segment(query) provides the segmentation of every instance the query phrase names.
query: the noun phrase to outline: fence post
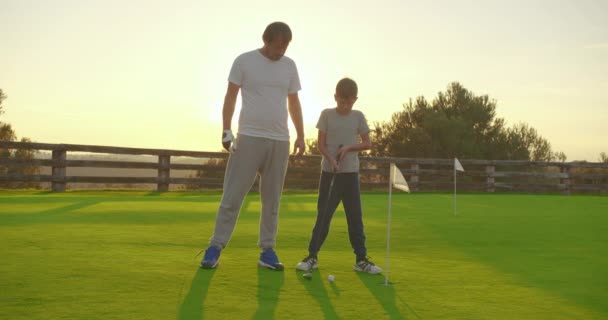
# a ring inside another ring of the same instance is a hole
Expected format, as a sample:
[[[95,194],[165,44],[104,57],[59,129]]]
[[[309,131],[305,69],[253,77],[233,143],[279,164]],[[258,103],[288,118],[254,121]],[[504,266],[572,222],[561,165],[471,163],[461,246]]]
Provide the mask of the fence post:
[[[562,194],[569,195],[571,194],[571,188],[570,171],[570,167],[566,166],[560,166],[560,171],[562,174],[566,174],[566,178],[560,178],[560,184],[564,184],[564,190],[563,188]]]
[[[489,165],[491,166],[486,166],[486,175],[487,173],[486,180],[486,192],[490,192],[491,193],[495,192],[495,179],[494,175],[495,171],[495,166],[493,165]]]
[[[159,192],[165,192],[169,190],[170,167],[170,155],[159,155],[158,179],[157,190]]]
[[[66,174],[66,163],[65,165],[67,150],[57,149],[52,151],[52,158],[53,162],[52,167],[52,175],[51,190],[54,192],[64,192],[66,189],[66,184],[65,180]]]
[[[419,171],[419,165],[418,163],[414,163],[413,165],[412,163],[410,168],[412,172],[410,178],[410,186],[412,191],[418,191],[419,179],[419,175],[418,177]]]

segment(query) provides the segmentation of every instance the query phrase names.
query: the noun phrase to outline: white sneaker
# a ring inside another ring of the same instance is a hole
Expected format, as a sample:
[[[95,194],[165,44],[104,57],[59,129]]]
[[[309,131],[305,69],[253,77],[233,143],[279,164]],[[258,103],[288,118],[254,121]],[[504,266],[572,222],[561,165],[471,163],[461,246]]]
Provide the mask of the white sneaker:
[[[365,272],[371,274],[378,274],[382,272],[381,268],[377,266],[366,258],[364,258],[356,263],[353,267],[354,270],[358,272]]]
[[[311,255],[310,255],[304,259],[296,265],[296,269],[298,270],[305,271],[309,271],[313,269],[317,269],[318,267],[318,262],[317,258]]]

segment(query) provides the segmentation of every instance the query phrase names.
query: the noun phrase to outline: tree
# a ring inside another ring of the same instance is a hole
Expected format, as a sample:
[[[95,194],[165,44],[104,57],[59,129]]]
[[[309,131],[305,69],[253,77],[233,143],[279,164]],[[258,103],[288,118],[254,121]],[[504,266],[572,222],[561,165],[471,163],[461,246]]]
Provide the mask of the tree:
[[[17,159],[22,162],[25,162],[33,160],[35,156],[35,150],[16,150],[12,151],[9,149],[0,149],[0,159]],[[37,175],[40,171],[39,167],[35,165],[15,166],[6,166],[0,164],[0,174],[6,175],[8,174]],[[16,134],[11,125],[0,121],[0,141],[13,141],[17,140]],[[0,186],[11,188],[38,188],[40,184],[33,182],[21,182],[17,183],[1,182]],[[3,108],[3,102],[7,97],[1,88],[0,91],[0,116],[4,113]],[[31,142],[31,140],[27,138],[22,138],[20,142]]]
[[[4,94],[2,89],[0,87],[0,116],[3,112],[2,108],[3,108],[2,104],[5,99],[6,99],[6,95]]]
[[[0,121],[0,141],[14,141],[16,138],[13,130],[10,124],[5,124]],[[4,113],[3,108],[3,101],[7,98],[4,94],[2,89],[0,89],[0,117]],[[0,149],[0,158],[8,158],[10,155],[10,150],[6,149]],[[0,165],[0,173],[5,174],[7,173],[8,167]]]
[[[198,178],[215,179],[220,180],[224,177],[225,169],[226,168],[228,159],[226,158],[211,158],[213,159],[208,159],[204,162],[205,168],[198,170],[193,174],[186,176],[189,178]],[[200,189],[206,187],[206,183],[190,183],[185,186],[185,189],[191,190],[196,189]],[[222,152],[226,152],[224,149]]]
[[[306,150],[305,154],[310,155],[320,155],[320,153],[318,149],[318,140],[315,138],[308,138],[310,139],[306,139]]]
[[[604,153],[606,152],[602,152],[600,153],[599,162],[605,163],[608,163],[608,154]]]
[[[486,95],[478,96],[455,81],[448,85],[446,92],[439,92],[437,97],[430,103],[422,96],[405,104],[402,111],[393,114],[391,120],[374,124],[375,128],[372,132],[373,145],[372,155],[381,156],[442,158],[501,159],[551,161],[557,155],[552,152],[550,143],[526,124],[518,124],[511,128],[506,127],[504,119],[496,117],[496,101]]]
[[[565,153],[560,151],[561,152],[556,152],[555,155],[556,160],[560,162],[565,162],[567,159],[567,157]]]
[[[507,159],[529,160],[536,161],[551,161],[555,159],[556,154],[552,152],[550,143],[539,135],[535,129],[524,123],[520,123],[510,128],[506,129],[506,133],[508,140],[507,151],[511,151],[511,154],[507,155]]]
[[[16,138],[14,131],[10,125],[11,124],[2,123],[0,120],[0,140],[5,141],[14,141]],[[3,101],[7,98],[2,89],[0,87],[0,116],[4,113],[3,108]]]

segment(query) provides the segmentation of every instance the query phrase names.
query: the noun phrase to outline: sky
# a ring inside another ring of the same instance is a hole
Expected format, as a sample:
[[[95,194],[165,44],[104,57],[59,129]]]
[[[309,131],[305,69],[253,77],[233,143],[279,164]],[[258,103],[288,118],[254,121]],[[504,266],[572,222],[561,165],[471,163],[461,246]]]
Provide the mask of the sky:
[[[316,123],[321,110],[335,106],[333,96],[336,82],[347,75],[359,84],[359,99],[354,107],[365,114],[370,124],[389,120],[392,114],[403,110],[403,103],[420,96],[432,100],[452,82],[457,81],[477,95],[486,95],[497,101],[497,117],[504,118],[509,126],[526,122],[551,143],[553,150],[565,152],[568,160],[598,161],[600,152],[608,152],[608,0],[423,1],[397,0],[276,1],[137,0],[0,0],[0,85],[7,97],[0,121],[12,124],[18,136],[41,142],[205,151],[220,151],[221,111],[231,64],[238,54],[262,47],[263,29],[272,21],[285,21],[294,33],[286,55],[296,61],[302,85],[299,95],[302,103],[306,138],[317,138]],[[240,100],[232,122],[236,132]],[[291,122],[292,142],[296,133]]]

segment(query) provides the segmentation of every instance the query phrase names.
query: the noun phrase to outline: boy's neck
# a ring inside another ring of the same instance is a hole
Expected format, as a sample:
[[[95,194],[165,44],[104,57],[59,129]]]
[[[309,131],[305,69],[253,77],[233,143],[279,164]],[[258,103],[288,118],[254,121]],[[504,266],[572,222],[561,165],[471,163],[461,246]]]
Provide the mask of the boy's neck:
[[[335,108],[337,113],[341,115],[347,115],[353,110],[344,110],[337,107]]]

